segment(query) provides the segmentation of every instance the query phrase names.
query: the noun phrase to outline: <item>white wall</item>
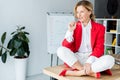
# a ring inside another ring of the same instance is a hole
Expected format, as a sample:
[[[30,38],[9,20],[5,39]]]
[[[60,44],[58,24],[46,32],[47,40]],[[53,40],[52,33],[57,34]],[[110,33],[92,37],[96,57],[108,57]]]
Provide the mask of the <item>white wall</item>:
[[[25,25],[28,32],[30,32],[30,37],[29,35],[30,41],[30,49],[31,53],[28,62],[28,69],[27,76],[29,76],[39,74],[41,73],[43,68],[49,66],[50,66],[50,55],[47,54],[46,37],[46,12],[52,11],[59,11],[63,12],[64,11],[68,12],[73,10],[73,6],[75,2],[76,1],[70,0],[34,0],[0,0],[0,27],[1,27],[0,31],[0,35],[2,35],[3,32],[6,31],[8,32],[8,37],[6,38],[10,38],[10,34],[9,33],[16,29],[16,25]],[[7,62],[8,63],[4,64],[0,61],[0,80],[15,80],[14,59],[13,61],[13,58],[8,56]]]
[[[33,75],[38,74],[42,72],[42,68],[46,66],[49,66],[50,60],[50,59],[49,55],[47,55],[46,46],[46,11],[48,10],[48,6],[45,5],[48,5],[45,0],[0,0],[0,28],[1,26],[0,32],[0,36],[4,31],[11,32],[16,29],[15,25],[24,25],[26,26],[26,30],[30,32],[30,50],[31,52],[30,57],[28,63],[28,70],[27,75]],[[8,59],[6,64],[4,64],[0,63],[0,80],[15,80],[14,62],[13,58],[9,58],[11,59]],[[8,37],[10,36],[9,34]]]
[[[47,49],[46,36],[47,38],[46,29],[46,12],[71,12],[73,11],[73,7],[77,1],[78,0],[0,0],[0,36],[1,36],[4,31],[7,31],[8,33],[7,37],[9,40],[10,36],[10,32],[14,31],[16,29],[16,25],[22,25],[26,26],[26,30],[30,33],[29,39],[30,37],[30,49],[31,53],[29,58],[28,61],[27,76],[29,76],[39,74],[41,73],[43,68],[49,66],[50,66],[50,55],[47,54]],[[7,63],[5,64],[3,64],[0,60],[0,80],[15,80],[14,60],[14,59],[8,55]],[[94,2],[92,0],[90,1]],[[7,44],[7,41],[6,42]]]

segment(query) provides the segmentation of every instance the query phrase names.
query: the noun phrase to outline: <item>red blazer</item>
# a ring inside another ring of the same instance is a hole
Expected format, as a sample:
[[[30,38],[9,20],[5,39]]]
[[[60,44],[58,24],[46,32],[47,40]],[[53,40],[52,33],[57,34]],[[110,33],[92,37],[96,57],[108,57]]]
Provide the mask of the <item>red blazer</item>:
[[[91,21],[91,27],[92,25],[91,32],[91,43],[92,51],[91,55],[94,56],[99,57],[103,55],[104,53],[104,42],[105,28],[104,26],[100,24],[93,21]],[[69,42],[65,39],[63,40],[62,45],[63,46],[68,48],[74,52],[74,53],[79,51],[77,50],[79,49],[81,45],[82,33],[82,28],[81,23],[79,20],[76,25],[76,29],[74,31],[73,35],[74,41],[70,42]]]

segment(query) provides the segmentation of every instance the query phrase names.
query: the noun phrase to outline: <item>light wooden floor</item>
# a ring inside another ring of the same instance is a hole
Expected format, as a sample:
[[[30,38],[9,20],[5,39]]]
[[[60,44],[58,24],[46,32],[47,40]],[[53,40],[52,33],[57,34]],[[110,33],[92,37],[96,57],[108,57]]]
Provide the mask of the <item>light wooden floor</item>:
[[[42,73],[40,74],[35,75],[31,76],[28,76],[26,80],[50,80],[50,77]]]
[[[112,68],[112,70],[113,76],[105,75],[106,74],[100,76],[102,77],[99,79],[93,78],[95,77],[85,76],[79,77],[65,76],[66,77],[59,76],[59,73],[64,69],[68,69],[64,67],[66,66],[62,65],[60,65],[58,66],[48,67],[43,69],[43,73],[47,75],[55,78],[59,80],[120,80],[120,66],[116,65]]]

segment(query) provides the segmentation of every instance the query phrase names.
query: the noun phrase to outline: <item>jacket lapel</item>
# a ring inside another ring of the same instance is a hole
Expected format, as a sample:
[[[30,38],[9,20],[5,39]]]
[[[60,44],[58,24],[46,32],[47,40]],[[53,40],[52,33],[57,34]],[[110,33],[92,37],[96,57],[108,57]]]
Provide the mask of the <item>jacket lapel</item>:
[[[81,22],[79,22],[77,23],[77,27],[76,31],[77,29],[76,34],[76,50],[77,52],[81,44],[82,34],[82,29]]]
[[[91,32],[91,45],[92,49],[93,49],[95,41],[96,34],[95,30],[95,26],[96,26],[92,20],[91,23],[91,27],[92,25]]]

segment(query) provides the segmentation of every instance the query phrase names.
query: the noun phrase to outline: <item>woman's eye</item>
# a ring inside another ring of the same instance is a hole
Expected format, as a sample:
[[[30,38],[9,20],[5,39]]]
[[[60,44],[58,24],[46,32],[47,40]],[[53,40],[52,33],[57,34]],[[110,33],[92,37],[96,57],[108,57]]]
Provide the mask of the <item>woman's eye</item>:
[[[79,12],[82,13],[84,13],[84,11]]]
[[[80,12],[75,12],[78,14]]]

